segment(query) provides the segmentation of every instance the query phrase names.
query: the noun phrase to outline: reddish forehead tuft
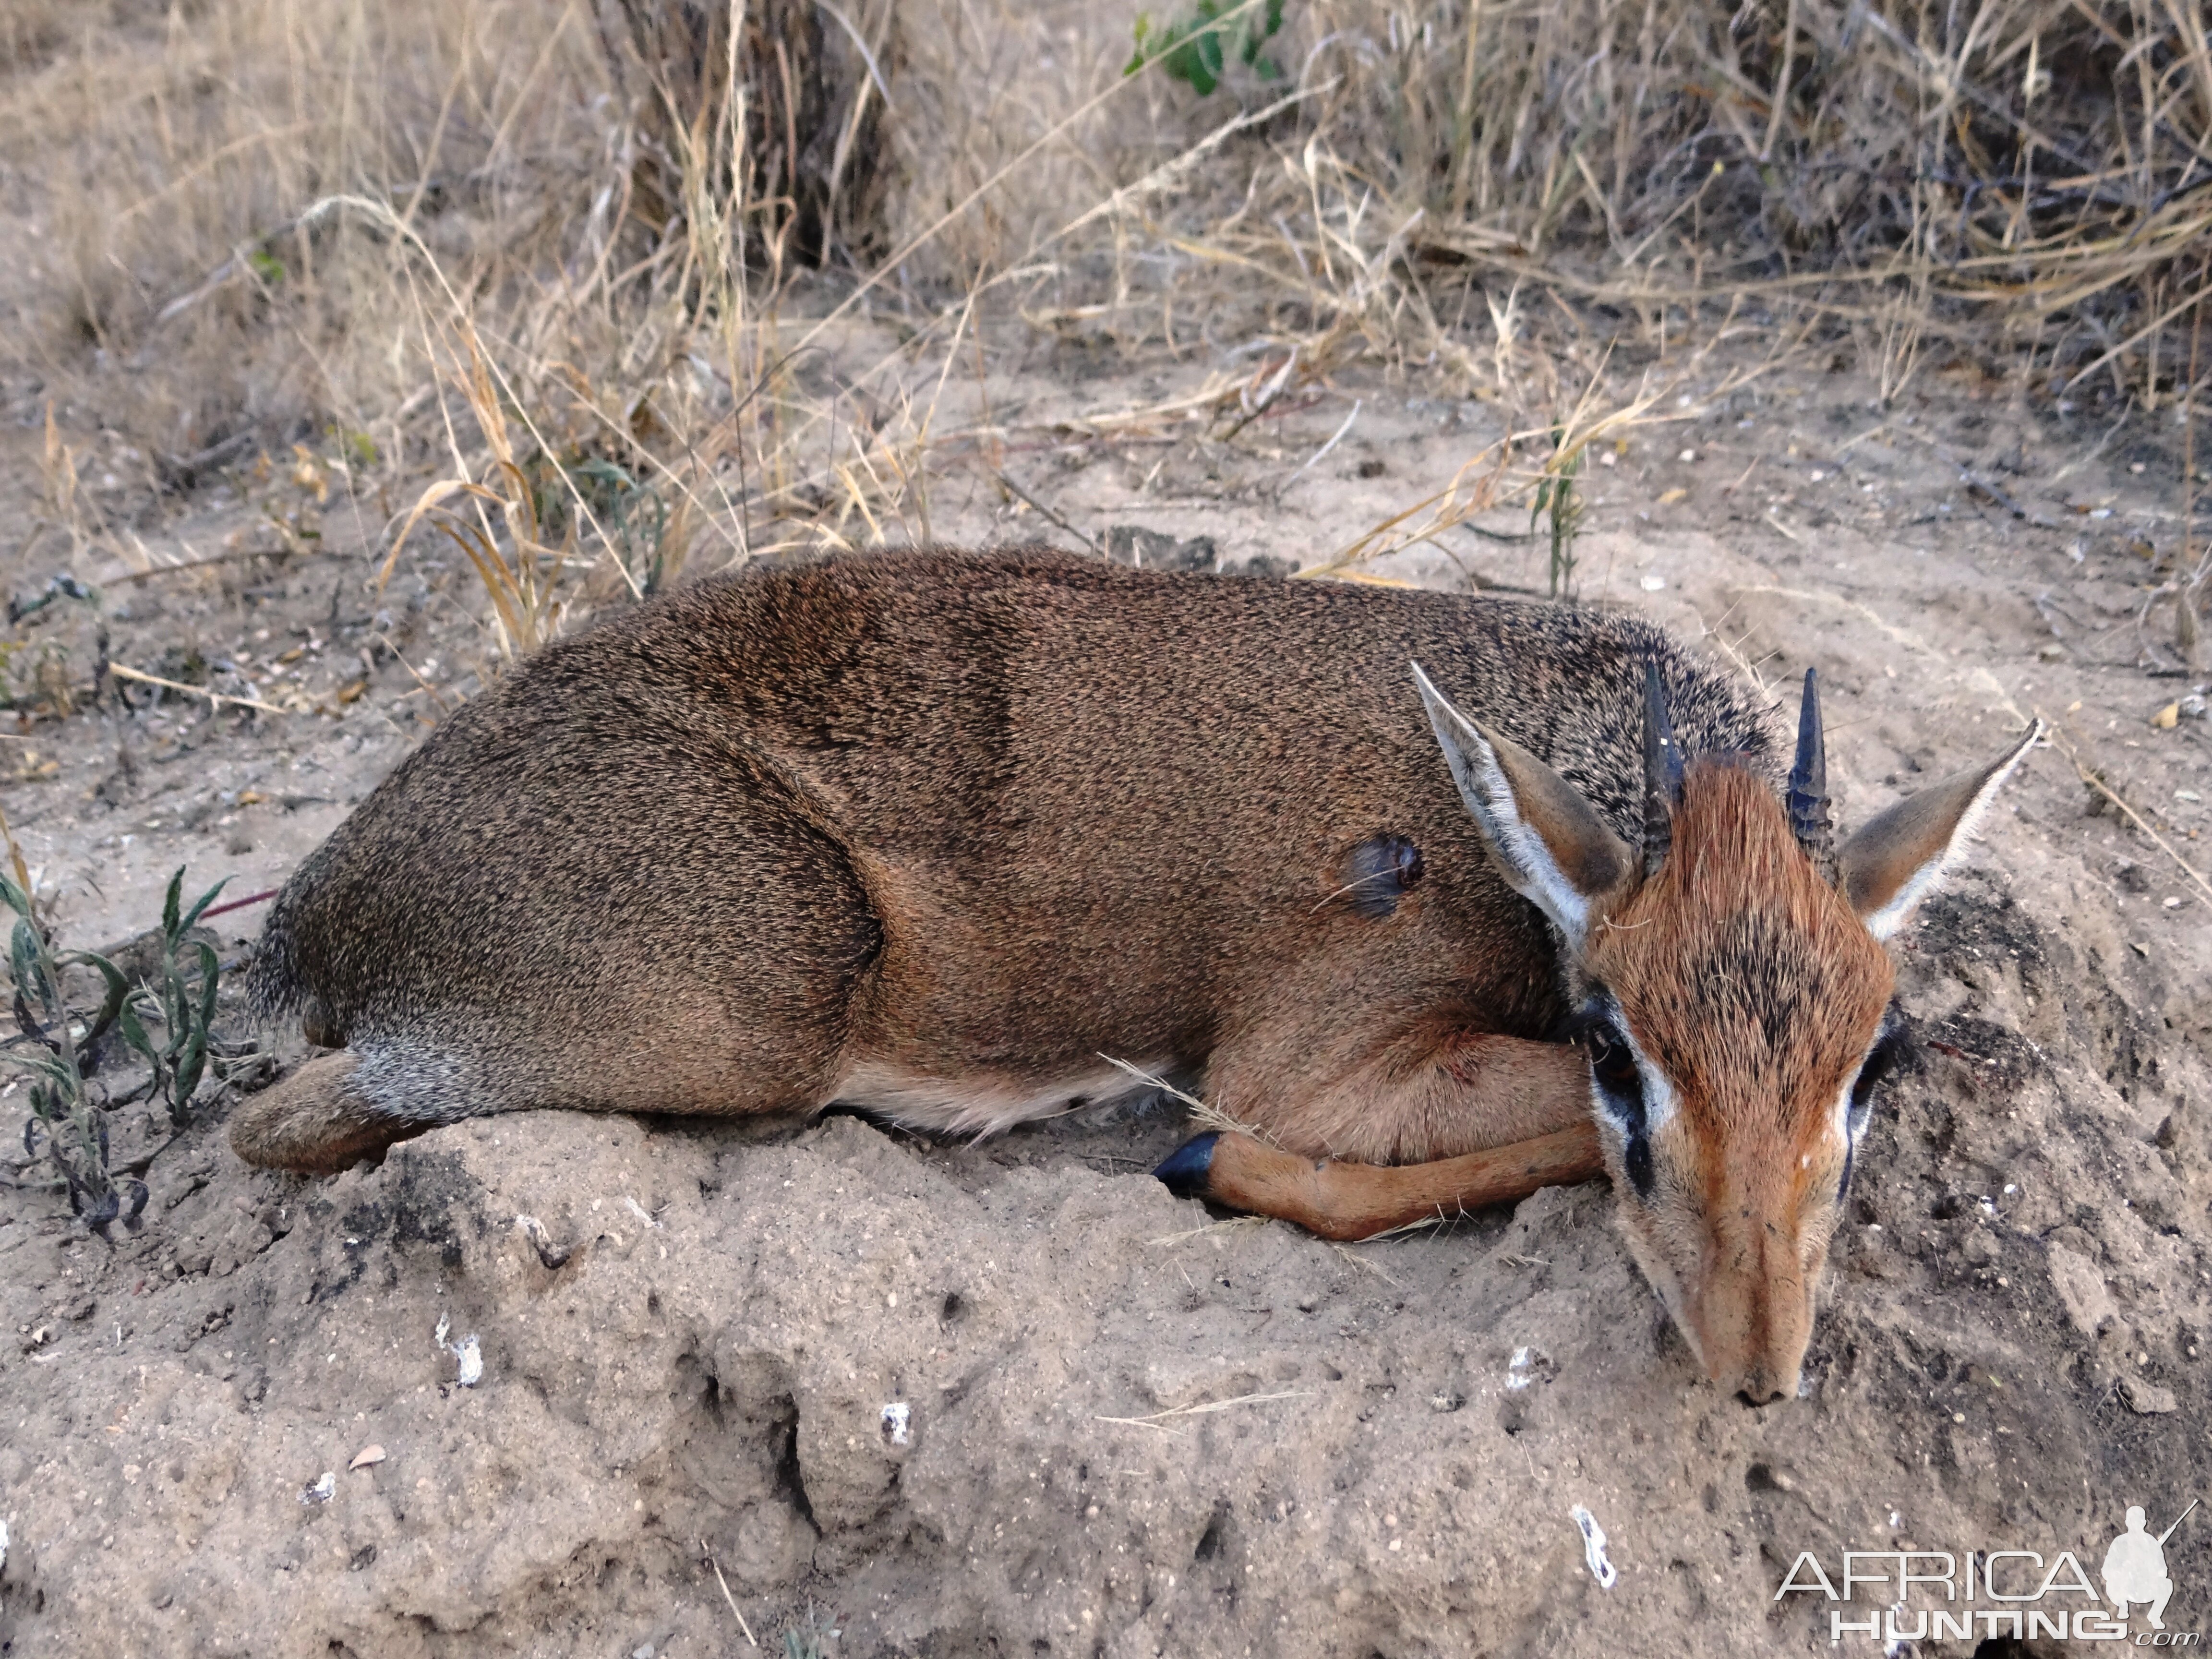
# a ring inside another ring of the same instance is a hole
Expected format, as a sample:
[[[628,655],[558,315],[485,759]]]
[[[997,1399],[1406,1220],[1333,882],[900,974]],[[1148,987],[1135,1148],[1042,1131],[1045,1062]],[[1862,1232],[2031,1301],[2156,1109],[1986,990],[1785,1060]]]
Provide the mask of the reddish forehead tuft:
[[[1794,1148],[1816,1135],[1844,1082],[1871,1041],[1894,983],[1892,963],[1839,895],[1822,882],[1796,842],[1780,805],[1757,775],[1724,760],[1701,757],[1688,767],[1668,855],[1659,873],[1612,910],[1588,939],[1584,962],[1594,978],[1613,994],[1644,1052],[1672,1080],[1692,1121],[1722,1130],[1771,1121]]]

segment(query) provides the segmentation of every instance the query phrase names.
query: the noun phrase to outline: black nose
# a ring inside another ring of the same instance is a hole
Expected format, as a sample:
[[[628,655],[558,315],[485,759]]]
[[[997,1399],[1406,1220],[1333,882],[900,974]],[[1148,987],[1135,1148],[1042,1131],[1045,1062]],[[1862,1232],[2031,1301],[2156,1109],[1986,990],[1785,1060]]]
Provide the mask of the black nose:
[[[1760,1409],[1787,1398],[1786,1392],[1765,1382],[1747,1383],[1737,1391],[1735,1397],[1746,1408]]]

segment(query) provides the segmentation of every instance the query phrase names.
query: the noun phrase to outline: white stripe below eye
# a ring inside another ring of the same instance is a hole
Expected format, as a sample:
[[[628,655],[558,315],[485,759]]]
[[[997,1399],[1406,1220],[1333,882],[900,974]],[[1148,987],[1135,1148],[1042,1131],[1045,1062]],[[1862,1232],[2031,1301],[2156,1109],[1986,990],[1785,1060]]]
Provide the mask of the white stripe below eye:
[[[1864,1128],[1863,1121],[1855,1129],[1851,1123],[1850,1100],[1856,1077],[1856,1072],[1851,1079],[1846,1082],[1839,1092],[1836,1106],[1832,1130],[1835,1138],[1849,1146],[1855,1146]]]
[[[1851,1095],[1865,1067],[1892,1029],[1892,1020],[1886,1016],[1862,1056],[1861,1061],[1844,1083],[1838,1098],[1833,1129],[1837,1138],[1850,1147],[1855,1147],[1863,1135],[1871,1115],[1871,1101],[1868,1111],[1860,1116],[1856,1124],[1852,1123]]]
[[[1609,1023],[1621,1034],[1638,1069],[1644,1089],[1645,1128],[1647,1136],[1671,1120],[1680,1109],[1679,1096],[1667,1076],[1649,1058],[1617,1002],[1608,995],[1604,1005]],[[1611,1123],[1614,1118],[1593,1074],[1592,1094],[1601,1121]]]

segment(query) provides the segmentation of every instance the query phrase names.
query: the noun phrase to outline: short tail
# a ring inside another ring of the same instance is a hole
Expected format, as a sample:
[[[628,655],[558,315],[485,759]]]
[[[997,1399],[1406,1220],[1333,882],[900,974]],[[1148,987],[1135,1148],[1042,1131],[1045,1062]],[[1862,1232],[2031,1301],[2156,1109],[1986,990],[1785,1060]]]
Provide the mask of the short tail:
[[[282,892],[271,908],[246,975],[246,988],[250,1005],[263,1021],[272,1024],[296,1016],[307,1041],[323,1048],[341,1048],[349,1045],[348,1028],[334,1017],[327,1002],[310,981],[302,961],[295,921],[299,882],[296,877]]]
[[[251,1006],[260,1018],[271,1023],[304,1012],[314,998],[302,970],[295,927],[295,884],[288,884],[270,908],[246,974],[246,988]]]

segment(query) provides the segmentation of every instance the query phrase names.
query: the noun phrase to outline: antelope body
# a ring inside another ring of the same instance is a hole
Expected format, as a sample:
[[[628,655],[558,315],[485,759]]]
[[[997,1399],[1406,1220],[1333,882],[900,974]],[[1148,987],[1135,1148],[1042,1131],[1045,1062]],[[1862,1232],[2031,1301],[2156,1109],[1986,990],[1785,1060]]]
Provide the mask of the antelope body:
[[[1715,1380],[1758,1402],[1795,1389],[1820,1271],[1872,1091],[1899,1037],[1881,948],[2019,755],[1921,793],[1832,848],[1813,696],[1785,805],[1778,744],[1748,693],[1630,618],[1432,593],[1144,573],[1036,550],[866,556],[697,583],[549,647],[445,722],[296,872],[274,905],[252,972],[264,1007],[300,1012],[322,1056],[246,1104],[232,1139],[253,1163],[320,1171],[463,1116],[534,1108],[801,1115],[842,1102],[928,1130],[982,1133],[1131,1087],[1105,1057],[1203,1076],[1209,1103],[1255,1134],[1200,1135],[1160,1168],[1170,1185],[1346,1237],[1608,1170],[1629,1245]]]

